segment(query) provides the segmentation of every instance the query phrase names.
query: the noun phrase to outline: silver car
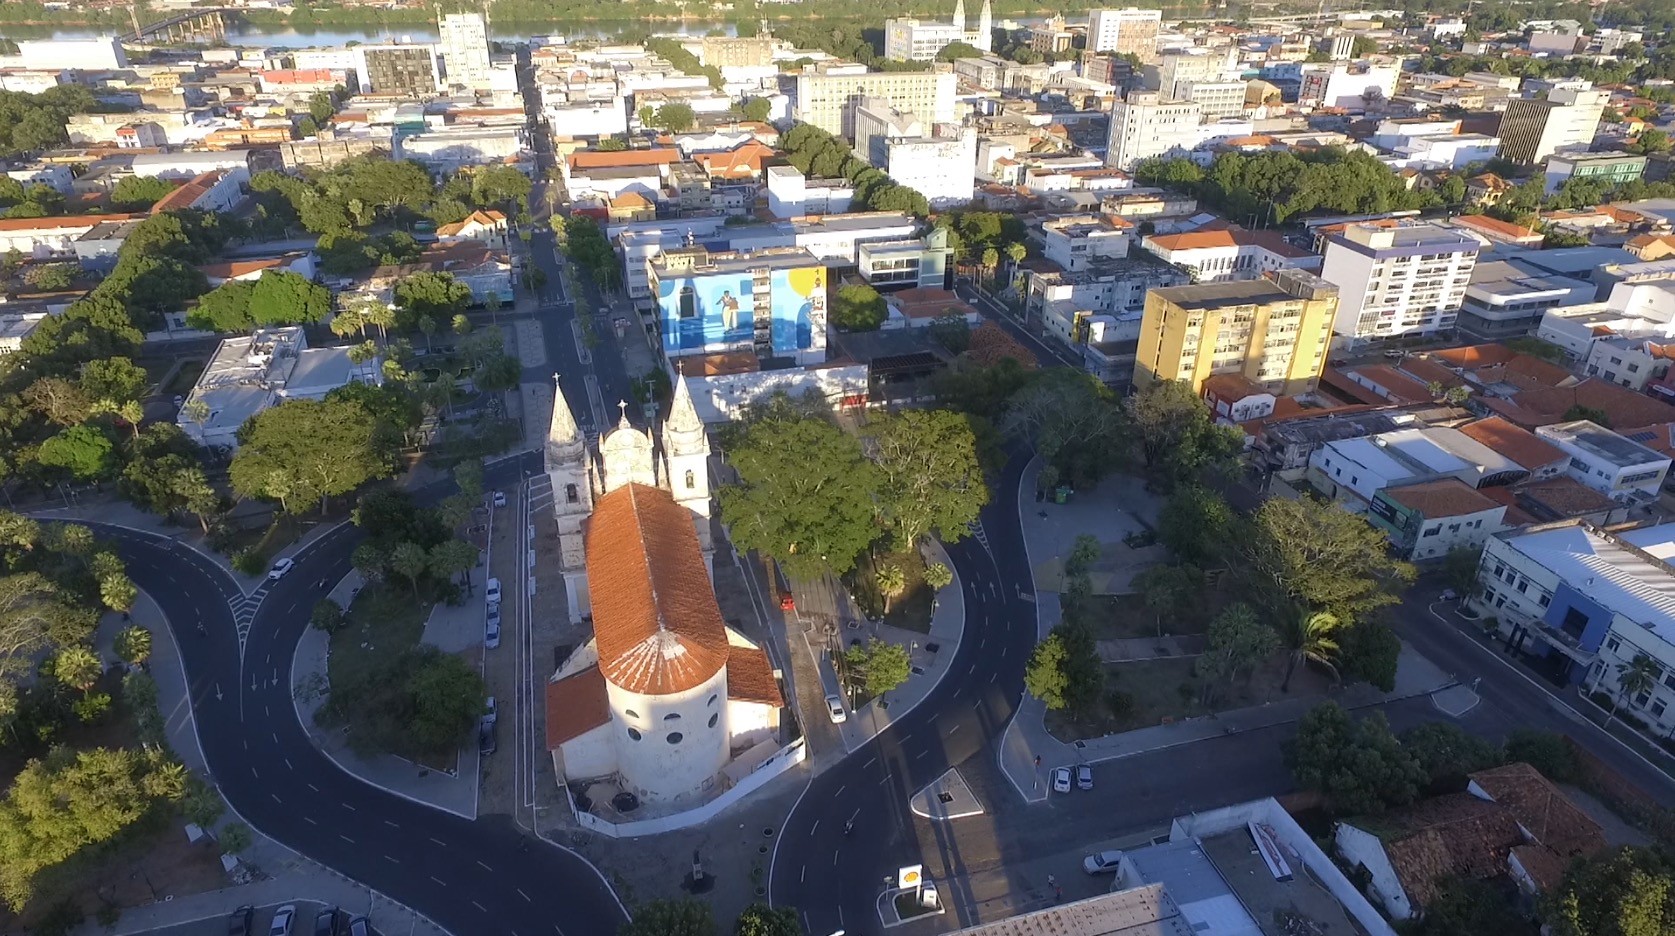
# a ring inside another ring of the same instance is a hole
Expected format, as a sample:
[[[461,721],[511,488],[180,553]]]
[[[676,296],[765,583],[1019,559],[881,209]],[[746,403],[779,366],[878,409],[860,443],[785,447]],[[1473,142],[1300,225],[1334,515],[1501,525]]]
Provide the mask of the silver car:
[[[1084,871],[1089,874],[1115,873],[1118,869],[1122,855],[1122,851],[1114,850],[1109,850],[1086,856],[1083,862]]]

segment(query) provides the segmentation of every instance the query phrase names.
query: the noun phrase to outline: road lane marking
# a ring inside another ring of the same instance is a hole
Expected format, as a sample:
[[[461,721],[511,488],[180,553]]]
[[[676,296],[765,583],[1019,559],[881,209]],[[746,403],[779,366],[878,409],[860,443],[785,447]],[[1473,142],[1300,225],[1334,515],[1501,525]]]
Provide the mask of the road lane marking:
[[[318,787],[311,783],[307,783],[307,784],[311,790],[318,793],[320,791]]]
[[[877,762],[877,756],[873,756],[863,767],[869,767]]]
[[[487,871],[493,874],[493,869],[480,860],[475,862],[481,867]]]
[[[446,843],[434,837],[430,837],[430,841],[440,846],[447,847]]]
[[[519,888],[515,888],[515,891],[527,902],[532,902],[530,897]]]
[[[287,758],[284,758],[284,761],[288,769],[294,770],[294,768]]]
[[[834,851],[833,858],[833,865],[834,867],[838,865],[840,852],[838,851]]]
[[[840,785],[839,789],[838,789],[834,795],[834,797],[841,795],[844,790],[846,789],[846,785]]]
[[[342,807],[350,811],[357,811],[356,808],[346,803],[341,803]]]
[[[806,878],[806,864],[802,866],[801,871],[799,877],[799,883],[804,883]]]
[[[383,855],[384,858],[392,863],[401,864],[398,860],[393,857],[389,855]]]
[[[915,755],[915,759],[920,759],[928,754],[928,748]]]
[[[471,903],[479,909],[482,913],[488,913],[487,909],[479,903],[472,899]]]
[[[254,766],[251,767],[253,776],[257,777],[259,780],[259,774]]]
[[[355,844],[355,840],[345,835],[340,834],[339,838],[351,844],[351,845]]]
[[[384,822],[387,825],[393,828],[399,828],[398,824],[392,821],[386,819]]]
[[[447,886],[445,882],[434,876],[431,876],[430,879],[436,883],[445,887]]]
[[[270,793],[270,795],[276,803],[283,803],[283,801],[275,794]]]
[[[314,825],[318,825],[318,822],[310,817],[304,816],[303,818],[311,824]]]

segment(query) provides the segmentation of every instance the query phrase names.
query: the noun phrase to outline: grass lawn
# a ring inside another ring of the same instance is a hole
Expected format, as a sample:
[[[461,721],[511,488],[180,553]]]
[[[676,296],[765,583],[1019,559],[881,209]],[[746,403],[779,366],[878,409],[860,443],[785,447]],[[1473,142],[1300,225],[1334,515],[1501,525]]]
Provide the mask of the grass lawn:
[[[1292,678],[1289,694],[1281,691],[1287,662],[1284,654],[1277,654],[1269,662],[1228,685],[1224,679],[1218,683],[1207,706],[1202,700],[1202,681],[1194,675],[1194,658],[1175,658],[1113,664],[1106,666],[1105,696],[1107,703],[1096,717],[1077,720],[1060,711],[1047,713],[1047,726],[1057,739],[1068,741],[1098,737],[1288,698],[1323,695],[1331,685],[1326,674],[1300,666]],[[1111,704],[1120,694],[1125,703],[1119,706]]]
[[[424,598],[415,601],[412,590],[403,580],[369,584],[357,595],[347,610],[347,625],[331,636],[328,678],[332,686],[358,684],[376,672],[377,665],[395,655],[418,645],[433,602]]]
[[[892,553],[875,559],[870,551],[864,552],[857,560],[856,568],[842,578],[865,614],[874,618],[882,616],[888,625],[927,634],[930,628],[934,591],[924,580],[925,564],[918,550],[913,549],[898,553]],[[884,564],[895,564],[903,570],[905,591],[890,602],[886,612],[884,599],[877,587],[877,568]]]
[[[1159,616],[1146,605],[1141,594],[1093,595],[1088,598],[1089,619],[1098,640],[1155,637],[1159,632]],[[1216,583],[1207,585],[1196,606],[1184,615],[1165,616],[1162,622],[1162,633],[1166,635],[1191,635],[1207,633],[1209,622],[1227,606],[1243,598],[1239,585],[1231,575],[1221,575]]]

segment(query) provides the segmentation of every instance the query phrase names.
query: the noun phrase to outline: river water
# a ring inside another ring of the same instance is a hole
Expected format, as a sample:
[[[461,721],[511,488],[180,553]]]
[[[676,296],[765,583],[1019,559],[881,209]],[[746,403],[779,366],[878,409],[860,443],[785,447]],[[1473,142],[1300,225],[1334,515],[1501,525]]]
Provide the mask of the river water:
[[[341,47],[350,42],[369,43],[397,40],[419,42],[435,42],[439,37],[434,25],[401,24],[385,29],[370,27],[360,30],[339,29],[301,30],[289,27],[263,28],[236,22],[230,24],[227,40],[233,46],[271,47]],[[520,24],[514,28],[494,27],[492,38],[500,40],[523,40],[535,35],[558,35],[571,40],[609,38],[630,27],[644,28],[643,21],[601,21],[570,25],[568,29],[558,24],[547,26]],[[89,27],[57,28],[46,26],[0,26],[0,36],[13,39],[64,39],[87,38],[112,32]],[[736,28],[732,23],[690,21],[686,22],[659,22],[652,25],[652,32],[660,34],[703,35],[715,30],[734,36]]]

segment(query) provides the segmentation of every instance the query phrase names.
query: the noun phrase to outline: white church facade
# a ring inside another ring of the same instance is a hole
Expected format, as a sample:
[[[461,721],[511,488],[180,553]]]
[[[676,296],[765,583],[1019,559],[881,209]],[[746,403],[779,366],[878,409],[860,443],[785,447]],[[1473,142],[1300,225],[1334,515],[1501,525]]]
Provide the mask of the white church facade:
[[[968,30],[964,0],[957,0],[951,23],[904,18],[887,19],[885,25],[885,58],[889,60],[931,62],[947,46],[957,42],[968,44],[985,53],[992,51],[993,18],[990,0],[984,0],[976,29]]]
[[[546,686],[546,740],[560,782],[611,780],[649,804],[703,801],[776,751],[784,699],[765,651],[724,623],[712,586],[713,562],[707,458],[710,448],[684,380],[677,377],[672,408],[656,446],[651,435],[622,420],[590,452],[560,391],[557,395],[544,459],[553,487],[563,568],[572,619],[592,618],[593,638],[563,662]]]

